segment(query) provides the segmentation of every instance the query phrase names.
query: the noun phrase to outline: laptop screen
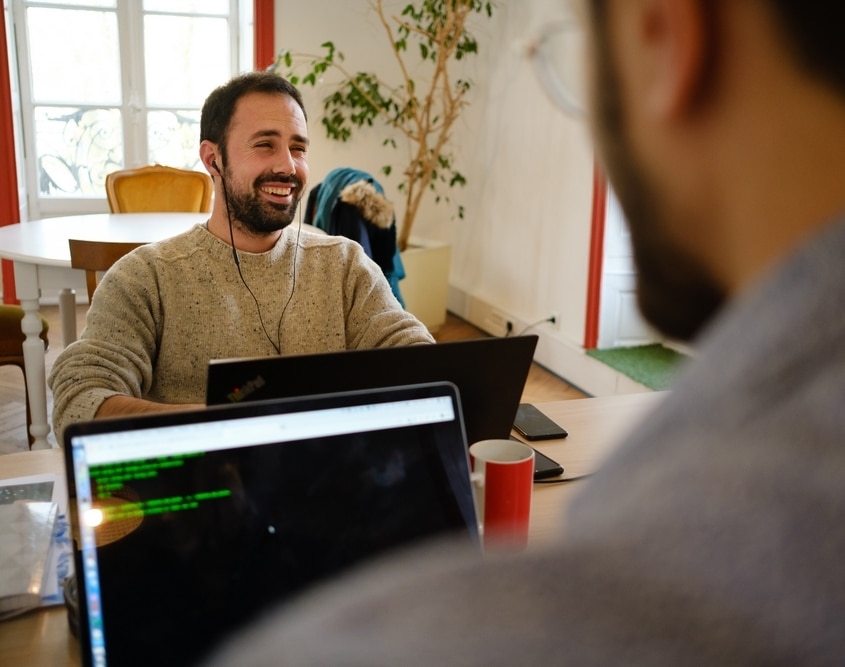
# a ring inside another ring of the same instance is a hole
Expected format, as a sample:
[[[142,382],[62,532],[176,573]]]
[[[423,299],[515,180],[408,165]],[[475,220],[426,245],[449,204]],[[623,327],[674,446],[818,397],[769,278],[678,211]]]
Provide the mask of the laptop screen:
[[[224,639],[263,611],[313,583],[336,574],[364,559],[430,537],[457,532],[477,544],[477,528],[457,389],[446,383],[432,384],[244,404],[197,411],[76,424],[65,431],[71,505],[77,508],[80,549],[78,556],[81,643],[85,665],[196,665]]]

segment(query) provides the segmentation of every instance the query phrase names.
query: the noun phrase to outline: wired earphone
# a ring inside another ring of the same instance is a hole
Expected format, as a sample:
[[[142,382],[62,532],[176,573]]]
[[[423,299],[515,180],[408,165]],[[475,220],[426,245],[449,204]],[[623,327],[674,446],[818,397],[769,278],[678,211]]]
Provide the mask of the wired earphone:
[[[224,177],[214,158],[210,164],[219,175],[221,182],[228,221],[233,258],[240,279],[255,303],[258,319],[265,336],[277,354],[281,355],[281,327],[287,308],[291,301],[295,290],[296,282],[296,264],[302,227],[302,211],[299,207],[299,221],[294,249],[291,291],[282,309],[278,323],[276,341],[274,342],[266,327],[259,303],[253,291],[248,284],[243,274],[234,240],[233,223],[226,182]]]

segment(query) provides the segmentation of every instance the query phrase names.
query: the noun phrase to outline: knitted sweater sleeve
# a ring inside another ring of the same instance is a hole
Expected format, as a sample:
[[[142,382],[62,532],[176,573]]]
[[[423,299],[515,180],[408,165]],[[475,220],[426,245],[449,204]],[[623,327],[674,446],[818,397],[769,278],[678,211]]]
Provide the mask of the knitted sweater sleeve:
[[[342,239],[341,243],[348,254],[345,276],[338,276],[344,287],[343,303],[346,314],[345,320],[346,349],[355,349],[396,346],[435,342],[426,327],[400,305],[378,265],[366,255],[359,244]]]
[[[115,264],[96,291],[87,315],[85,328],[79,339],[66,348],[58,358],[48,380],[54,397],[54,428],[59,442],[65,427],[70,423],[93,419],[101,403],[110,396],[120,394],[139,398],[144,397],[151,385],[160,318],[160,302],[154,272],[147,262],[135,255],[128,255]]]

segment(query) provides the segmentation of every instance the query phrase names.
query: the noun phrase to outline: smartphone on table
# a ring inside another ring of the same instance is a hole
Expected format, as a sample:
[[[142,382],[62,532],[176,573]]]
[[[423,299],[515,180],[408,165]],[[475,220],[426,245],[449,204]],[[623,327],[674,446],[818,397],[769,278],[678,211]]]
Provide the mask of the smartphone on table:
[[[529,441],[564,438],[568,436],[568,432],[532,404],[528,403],[521,403],[518,407],[514,423],[514,429],[524,438]]]
[[[535,481],[542,480],[561,475],[564,473],[564,469],[559,463],[533,447],[535,453],[534,462],[535,467],[533,476]],[[510,439],[519,442],[523,442],[511,434]]]

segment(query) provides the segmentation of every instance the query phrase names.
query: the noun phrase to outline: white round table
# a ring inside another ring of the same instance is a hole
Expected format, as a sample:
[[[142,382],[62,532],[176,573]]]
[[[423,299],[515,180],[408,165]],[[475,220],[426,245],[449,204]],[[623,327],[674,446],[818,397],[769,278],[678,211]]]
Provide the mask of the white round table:
[[[59,304],[65,346],[76,338],[75,309],[75,293],[66,286],[67,273],[65,269],[70,268],[70,254],[68,242],[69,238],[125,242],[153,242],[174,236],[209,218],[209,213],[140,213],[110,214],[106,213],[69,216],[43,219],[0,227],[0,258],[13,261],[17,296],[25,313],[21,326],[26,338],[23,346],[28,395],[32,419],[31,433],[34,439],[33,449],[51,448],[47,438],[50,429],[47,417],[45,356],[44,344],[39,337],[42,328],[39,313],[39,303],[42,287],[59,288]]]

